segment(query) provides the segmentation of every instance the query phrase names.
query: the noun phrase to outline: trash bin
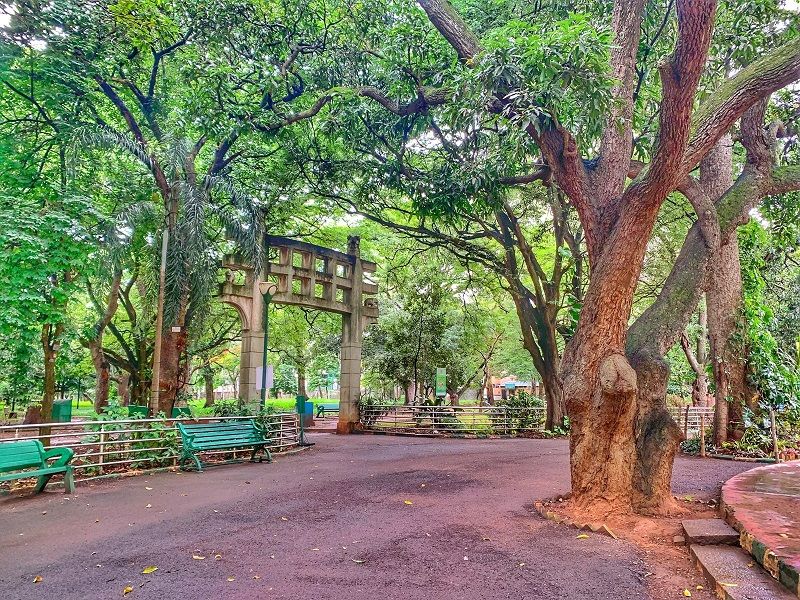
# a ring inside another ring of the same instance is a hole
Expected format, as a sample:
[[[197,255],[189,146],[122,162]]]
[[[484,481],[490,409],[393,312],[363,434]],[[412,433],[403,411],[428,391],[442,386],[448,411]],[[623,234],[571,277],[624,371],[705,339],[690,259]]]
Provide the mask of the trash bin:
[[[306,397],[299,394],[296,398],[296,412],[300,415],[304,427],[308,427],[314,425],[313,414],[313,403]]]
[[[72,403],[70,399],[54,402],[52,410],[52,422],[70,422],[72,414]]]

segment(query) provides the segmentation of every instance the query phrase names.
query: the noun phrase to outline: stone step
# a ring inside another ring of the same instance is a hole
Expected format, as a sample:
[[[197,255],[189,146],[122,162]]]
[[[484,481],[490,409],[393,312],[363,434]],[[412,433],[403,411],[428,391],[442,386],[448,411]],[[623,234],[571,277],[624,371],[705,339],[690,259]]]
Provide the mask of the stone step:
[[[716,596],[722,600],[798,600],[774,579],[740,548],[727,545],[702,545],[694,544],[689,547],[692,561],[708,580]]]
[[[713,519],[694,519],[682,521],[682,524],[687,544],[712,545],[726,544],[733,545],[739,545],[739,533],[721,519],[711,518]]]

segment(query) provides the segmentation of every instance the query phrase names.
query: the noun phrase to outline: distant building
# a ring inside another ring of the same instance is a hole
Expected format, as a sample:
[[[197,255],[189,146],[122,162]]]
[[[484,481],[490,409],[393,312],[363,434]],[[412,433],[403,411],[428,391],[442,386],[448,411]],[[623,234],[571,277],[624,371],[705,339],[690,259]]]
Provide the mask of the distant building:
[[[519,381],[516,377],[510,376],[508,377],[492,377],[491,381],[492,391],[492,396],[496,399],[508,397],[509,393],[513,396],[520,392],[524,392],[538,396],[544,396],[544,386],[537,381]],[[487,389],[484,392],[484,398],[488,397]]]

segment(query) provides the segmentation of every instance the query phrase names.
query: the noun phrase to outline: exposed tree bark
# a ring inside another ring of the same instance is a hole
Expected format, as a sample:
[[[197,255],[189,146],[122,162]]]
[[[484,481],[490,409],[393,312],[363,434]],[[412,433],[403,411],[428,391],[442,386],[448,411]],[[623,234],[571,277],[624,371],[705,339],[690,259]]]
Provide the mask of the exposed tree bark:
[[[298,395],[307,397],[306,374],[305,365],[299,364],[297,366],[297,379]]]
[[[214,372],[209,368],[205,368],[202,370],[205,392],[205,407],[213,406],[215,401],[214,390]]]
[[[44,376],[42,401],[40,414],[42,422],[47,423],[52,422],[52,413],[56,390],[56,361],[60,347],[60,343],[64,330],[64,323],[42,325],[41,338],[44,362]],[[39,433],[42,437],[41,441],[45,445],[49,444],[50,427],[41,427]]]
[[[103,346],[103,340],[105,331],[117,311],[119,300],[119,295],[123,273],[121,269],[117,268],[114,274],[105,308],[101,308],[100,303],[92,291],[91,284],[87,285],[89,295],[100,315],[92,328],[89,336],[85,339],[81,340],[83,345],[89,349],[96,377],[94,405],[94,411],[99,414],[108,403],[110,384],[110,364]]]
[[[709,296],[709,331],[711,343],[713,371],[715,383],[714,445],[719,446],[732,438],[739,439],[743,432],[743,412],[752,394],[747,381],[747,349],[742,340],[742,311],[743,295],[738,239],[734,231],[714,255],[711,262],[709,290],[714,290]]]
[[[681,346],[692,369],[695,374],[695,380],[692,385],[692,406],[705,407],[709,406],[709,382],[706,370],[709,361],[708,348],[708,323],[706,305],[701,302],[698,315],[699,331],[696,346],[693,351],[689,338],[684,331],[681,336]]]
[[[117,379],[117,391],[121,407],[122,406],[129,406],[131,398],[130,387],[130,374],[126,372],[121,372]]]

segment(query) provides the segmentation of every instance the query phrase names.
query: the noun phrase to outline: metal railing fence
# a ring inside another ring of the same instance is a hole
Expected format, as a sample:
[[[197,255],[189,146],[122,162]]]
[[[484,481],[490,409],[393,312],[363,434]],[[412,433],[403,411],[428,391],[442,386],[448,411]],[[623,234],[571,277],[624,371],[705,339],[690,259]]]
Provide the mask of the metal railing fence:
[[[700,433],[701,426],[704,424],[706,428],[713,426],[714,411],[714,407],[702,407],[688,406],[686,407],[669,407],[670,414],[677,423],[687,439],[698,437]]]
[[[543,431],[546,413],[544,408],[533,407],[483,406],[446,406],[372,404],[361,407],[361,421],[364,428],[371,431],[377,431],[434,435],[474,435],[478,436],[501,435],[511,436]]]
[[[138,419],[86,421],[79,422],[0,426],[0,442],[38,439],[45,444],[45,449],[67,446],[76,452],[71,462],[74,467],[76,482],[91,480],[112,473],[176,466],[180,453],[181,439],[175,423],[192,421],[185,419],[172,419],[142,418]],[[269,429],[273,442],[269,447],[270,451],[281,452],[297,445],[299,438],[297,417],[296,413],[276,413],[263,417],[238,416],[234,417],[211,417],[208,421],[234,421],[254,418],[263,422],[264,426]],[[235,451],[216,451],[204,453],[203,456],[226,455],[234,457],[249,454],[249,450]],[[50,435],[40,435],[43,427],[50,427]]]
[[[375,431],[423,434],[432,435],[515,435],[544,431],[546,413],[545,408],[497,406],[438,406],[391,404],[365,404],[361,408],[361,422],[365,429]],[[702,422],[708,428],[713,424],[714,407],[670,407],[669,412],[688,439],[699,436]]]

